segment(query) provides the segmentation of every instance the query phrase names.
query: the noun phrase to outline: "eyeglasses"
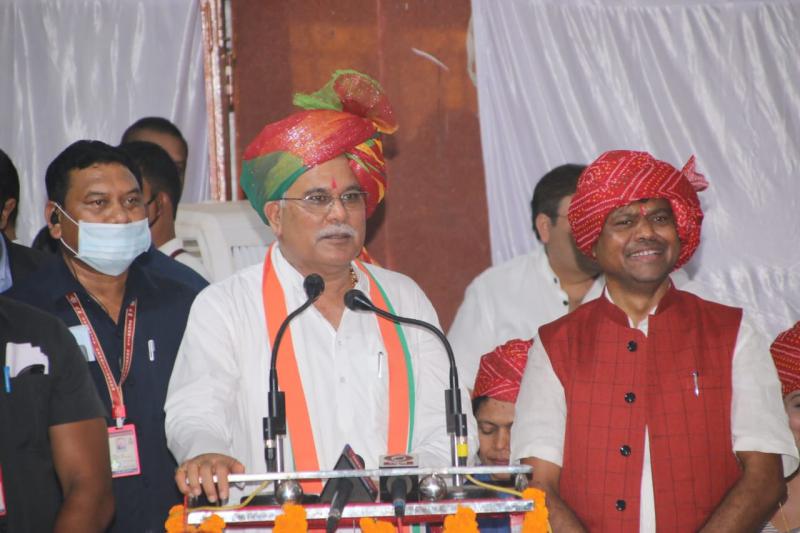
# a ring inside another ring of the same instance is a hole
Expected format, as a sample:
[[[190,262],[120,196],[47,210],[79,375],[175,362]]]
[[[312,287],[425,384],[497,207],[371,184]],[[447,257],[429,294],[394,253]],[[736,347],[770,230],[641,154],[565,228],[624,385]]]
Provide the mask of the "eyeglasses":
[[[335,200],[339,200],[344,208],[349,211],[353,211],[364,208],[368,194],[366,191],[347,191],[338,196],[317,192],[309,194],[301,198],[291,198],[285,197],[281,200],[297,201],[302,202],[302,206],[310,212],[316,214],[327,214],[333,207]]]

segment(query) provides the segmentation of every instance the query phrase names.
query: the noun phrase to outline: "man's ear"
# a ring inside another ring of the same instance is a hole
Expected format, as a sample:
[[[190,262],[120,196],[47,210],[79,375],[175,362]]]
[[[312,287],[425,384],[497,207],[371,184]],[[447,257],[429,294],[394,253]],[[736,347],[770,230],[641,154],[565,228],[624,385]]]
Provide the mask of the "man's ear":
[[[534,220],[534,224],[539,235],[540,240],[543,244],[547,244],[550,239],[550,232],[553,225],[552,221],[549,216],[543,213],[539,213]]]
[[[264,204],[263,211],[275,236],[279,236],[281,232],[282,212],[280,201],[269,201]]]
[[[54,203],[48,202],[45,206],[45,210],[44,212],[47,223],[51,237],[57,240],[61,238],[61,234],[60,215]]]
[[[170,196],[165,191],[161,191],[155,195],[154,203],[156,207],[156,215],[160,216],[167,212],[171,212],[173,220],[175,219],[176,215],[176,207],[172,203]]]
[[[5,230],[8,224],[9,218],[12,213],[17,206],[17,200],[13,198],[8,198],[5,202],[2,207],[2,211],[0,211],[0,230]]]

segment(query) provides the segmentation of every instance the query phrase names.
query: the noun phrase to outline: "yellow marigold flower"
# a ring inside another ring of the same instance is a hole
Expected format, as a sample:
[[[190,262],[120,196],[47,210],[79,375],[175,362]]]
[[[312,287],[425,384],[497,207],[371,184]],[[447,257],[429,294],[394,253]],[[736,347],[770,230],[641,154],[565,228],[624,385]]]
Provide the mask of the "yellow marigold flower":
[[[459,505],[455,514],[446,517],[444,523],[444,528],[443,533],[479,533],[475,512],[470,508]]]
[[[362,533],[394,533],[397,531],[395,527],[392,523],[384,521],[380,521],[367,517],[362,517],[359,521],[359,525]]]
[[[273,533],[303,533],[307,532],[308,526],[306,518],[306,512],[303,506],[287,503],[282,506],[283,513],[276,518]]]

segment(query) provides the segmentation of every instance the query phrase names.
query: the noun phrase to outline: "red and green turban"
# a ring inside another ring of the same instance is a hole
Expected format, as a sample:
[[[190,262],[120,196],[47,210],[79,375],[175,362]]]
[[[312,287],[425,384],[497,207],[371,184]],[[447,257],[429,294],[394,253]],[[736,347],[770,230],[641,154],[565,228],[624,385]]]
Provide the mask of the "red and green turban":
[[[591,256],[593,247],[599,238],[607,216],[614,210],[640,200],[662,198],[669,201],[676,221],[676,227],[681,243],[680,253],[674,269],[680,268],[690,259],[699,245],[703,214],[697,193],[707,188],[708,184],[702,174],[695,171],[695,159],[693,155],[680,171],[668,163],[656,159],[646,152],[616,150],[606,152],[586,168],[580,176],[568,212],[568,217],[577,246],[586,255]]]
[[[280,199],[288,188],[305,172],[315,166],[344,154],[363,190],[368,192],[366,214],[370,216],[384,196],[386,185],[385,164],[382,147],[381,133],[391,134],[397,130],[391,106],[379,83],[368,76],[353,70],[338,70],[323,88],[312,94],[295,94],[294,104],[303,109],[277,122],[268,124],[246,148],[240,182],[247,197],[264,222],[268,223],[263,211],[265,203]]]

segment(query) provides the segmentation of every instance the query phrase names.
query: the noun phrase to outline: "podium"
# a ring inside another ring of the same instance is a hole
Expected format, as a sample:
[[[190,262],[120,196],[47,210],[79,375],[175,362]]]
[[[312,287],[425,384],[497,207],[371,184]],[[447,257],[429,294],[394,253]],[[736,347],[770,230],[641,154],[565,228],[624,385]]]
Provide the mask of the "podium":
[[[472,490],[473,486],[452,488],[442,499],[407,502],[402,525],[422,523],[440,524],[446,516],[454,514],[458,506],[471,508],[478,516],[500,516],[524,513],[533,509],[533,502],[513,497],[498,497]],[[528,474],[532,470],[528,465],[514,466],[447,467],[439,468],[405,468],[362,470],[345,470],[231,475],[228,480],[232,483],[242,483],[253,488],[266,481],[278,482],[288,480],[302,480],[367,477],[376,478],[380,477],[416,475],[421,479],[430,476],[445,478],[455,475],[510,474]],[[283,514],[279,505],[257,505],[233,509],[223,508],[217,511],[204,509],[193,510],[189,506],[187,520],[189,525],[197,525],[212,514],[216,514],[224,520],[227,528],[233,530],[237,528],[272,527],[277,516]],[[368,503],[351,503],[344,506],[339,528],[358,527],[358,520],[364,516],[396,523],[394,509],[391,503],[372,502]],[[313,503],[304,505],[309,527],[324,527],[330,508],[328,503]]]

